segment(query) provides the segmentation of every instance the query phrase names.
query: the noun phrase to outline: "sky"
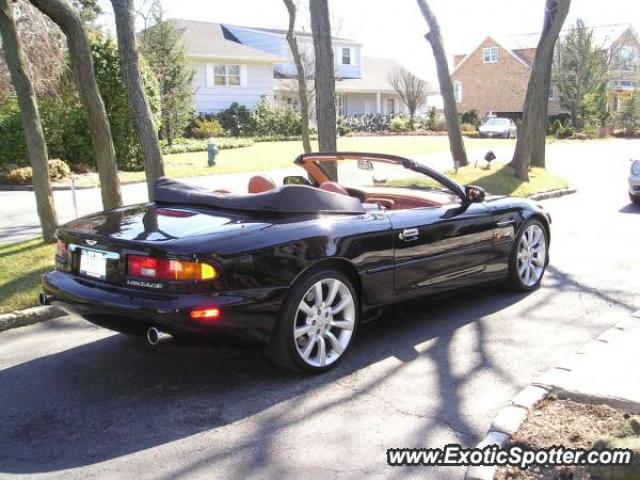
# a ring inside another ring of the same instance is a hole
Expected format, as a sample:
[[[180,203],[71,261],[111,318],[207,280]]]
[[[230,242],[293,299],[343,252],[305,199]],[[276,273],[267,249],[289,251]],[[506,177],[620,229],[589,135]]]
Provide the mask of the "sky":
[[[417,74],[431,81],[435,79],[435,69],[430,49],[424,37],[428,29],[414,0],[329,0],[333,26],[338,28],[340,36],[354,39],[362,43],[364,56],[378,56],[394,58]],[[541,31],[545,0],[429,0],[439,21],[448,57],[461,53],[467,53],[489,34],[504,36],[512,34],[534,33]],[[282,0],[163,0],[163,6],[168,18],[178,18],[272,28],[286,28],[288,21],[287,13]],[[604,2],[593,0],[573,0],[570,12],[565,25],[573,24],[577,18],[582,18],[589,25],[602,25],[635,21],[634,28],[640,33],[640,0],[608,0]],[[105,6],[105,11],[110,13],[109,0],[101,0]]]

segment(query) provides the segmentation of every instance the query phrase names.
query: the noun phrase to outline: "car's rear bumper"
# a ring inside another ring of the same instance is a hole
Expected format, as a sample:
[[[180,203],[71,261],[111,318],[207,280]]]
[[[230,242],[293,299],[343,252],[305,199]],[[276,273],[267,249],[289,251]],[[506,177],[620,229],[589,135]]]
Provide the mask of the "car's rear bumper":
[[[42,281],[43,289],[49,301],[96,324],[118,331],[141,332],[153,325],[177,336],[232,336],[259,343],[269,342],[287,288],[251,289],[220,292],[208,294],[167,294],[120,287],[58,271],[51,271],[44,275]],[[219,318],[205,321],[190,319],[190,311],[197,307],[214,307],[220,310]]]
[[[635,196],[640,197],[640,176],[637,176],[631,175],[628,180],[629,186],[629,193]]]

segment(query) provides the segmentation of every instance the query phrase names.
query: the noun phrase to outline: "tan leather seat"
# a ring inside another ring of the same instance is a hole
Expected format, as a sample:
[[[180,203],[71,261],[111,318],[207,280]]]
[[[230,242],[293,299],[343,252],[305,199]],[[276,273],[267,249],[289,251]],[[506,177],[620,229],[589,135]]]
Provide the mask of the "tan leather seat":
[[[248,186],[248,193],[253,194],[266,192],[275,189],[276,185],[274,181],[269,177],[265,175],[257,175],[252,177],[249,181]]]
[[[349,196],[349,194],[347,190],[339,184],[335,182],[329,181],[327,181],[322,183],[319,187],[322,190]]]
[[[379,205],[385,209],[388,210],[394,210],[396,207],[396,202],[392,199],[388,198],[374,197],[368,197],[366,200],[367,203],[374,203]]]

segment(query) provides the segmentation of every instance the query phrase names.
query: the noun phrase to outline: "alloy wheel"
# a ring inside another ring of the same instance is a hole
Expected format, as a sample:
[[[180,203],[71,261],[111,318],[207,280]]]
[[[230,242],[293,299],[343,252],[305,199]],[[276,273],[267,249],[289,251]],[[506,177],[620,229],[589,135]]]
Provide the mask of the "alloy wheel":
[[[546,264],[546,240],[544,231],[540,225],[534,223],[528,226],[521,237],[518,247],[517,258],[517,268],[519,277],[523,284],[528,287],[532,287],[539,281],[543,274]]]
[[[323,367],[331,364],[339,358],[350,343],[354,328],[356,317],[356,308],[354,298],[349,287],[339,280],[334,278],[325,278],[313,284],[307,291],[300,302],[296,314],[293,333],[295,346],[300,357],[305,363],[313,367]]]

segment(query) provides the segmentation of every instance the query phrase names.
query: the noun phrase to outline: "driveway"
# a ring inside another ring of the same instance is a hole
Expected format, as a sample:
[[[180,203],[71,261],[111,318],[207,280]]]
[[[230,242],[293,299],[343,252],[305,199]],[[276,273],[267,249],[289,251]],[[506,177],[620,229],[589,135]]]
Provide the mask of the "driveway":
[[[637,249],[640,209],[628,205],[625,182],[630,158],[638,152],[639,141],[605,141],[549,145],[550,168],[569,177],[579,193],[543,202],[553,217],[550,267],[541,289],[527,295],[510,293],[493,286],[436,302],[419,302],[388,309],[380,321],[363,327],[352,352],[336,370],[318,377],[294,376],[273,367],[257,351],[171,345],[155,350],[70,317],[0,333],[0,393],[0,476],[44,474],[51,478],[175,478],[436,478],[462,478],[463,469],[386,467],[387,447],[439,447],[452,442],[471,446],[481,439],[497,411],[523,386],[639,306],[636,290],[640,259]]]

